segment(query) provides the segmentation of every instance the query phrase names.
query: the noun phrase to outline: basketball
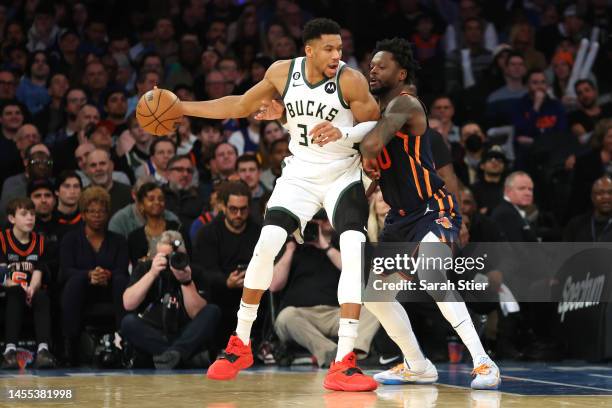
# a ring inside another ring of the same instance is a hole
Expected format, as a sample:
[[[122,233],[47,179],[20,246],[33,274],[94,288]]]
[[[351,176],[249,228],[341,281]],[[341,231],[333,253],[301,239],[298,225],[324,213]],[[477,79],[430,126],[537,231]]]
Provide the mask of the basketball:
[[[137,121],[144,131],[157,136],[163,136],[171,134],[179,125],[183,116],[180,99],[170,91],[163,89],[154,88],[154,89],[145,93],[140,99],[137,105],[136,112]]]

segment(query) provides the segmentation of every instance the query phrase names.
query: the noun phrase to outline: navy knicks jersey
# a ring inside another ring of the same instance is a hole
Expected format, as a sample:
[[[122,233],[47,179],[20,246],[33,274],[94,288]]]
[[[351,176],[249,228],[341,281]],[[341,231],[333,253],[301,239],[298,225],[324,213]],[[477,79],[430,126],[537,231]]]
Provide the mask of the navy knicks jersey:
[[[45,238],[35,232],[30,232],[30,241],[24,244],[15,238],[10,228],[0,232],[0,265],[7,269],[8,274],[5,278],[10,279],[26,288],[30,281],[33,273],[36,270],[46,271],[44,255],[45,255]]]
[[[425,214],[431,211],[447,211],[453,214],[456,203],[444,187],[444,182],[436,172],[431,146],[431,141],[426,132],[424,135],[414,135],[403,133],[400,129],[386,145],[378,156],[378,162],[381,171],[380,184],[384,199],[393,209],[408,214]],[[408,94],[403,92],[399,95]]]

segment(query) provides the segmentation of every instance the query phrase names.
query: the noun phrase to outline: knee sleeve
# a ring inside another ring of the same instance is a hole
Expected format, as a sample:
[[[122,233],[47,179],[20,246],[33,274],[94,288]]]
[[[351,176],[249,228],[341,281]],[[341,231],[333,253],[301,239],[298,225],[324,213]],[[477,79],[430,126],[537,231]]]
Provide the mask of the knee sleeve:
[[[332,215],[334,220],[331,220],[335,230],[340,234],[350,230],[361,231],[365,231],[369,214],[369,209],[367,200],[365,194],[363,183],[359,181],[347,189],[338,200],[337,206]]]
[[[342,269],[338,286],[338,304],[351,303],[361,304],[361,291],[362,287],[361,282],[362,266],[361,245],[366,239],[364,234],[359,231],[352,230],[343,232],[340,236],[340,248],[342,265]]]
[[[246,271],[244,285],[247,288],[252,289],[267,290],[272,280],[274,261],[285,242],[287,237],[287,233],[285,229],[279,226],[273,225],[267,225],[262,228],[261,234],[254,250],[253,255]]]
[[[276,226],[283,228],[288,234],[292,234],[296,229],[300,228],[300,223],[299,219],[293,217],[287,213],[279,210],[272,210],[270,211],[266,211],[263,224],[264,228],[269,225]]]
[[[437,283],[443,284],[448,282],[447,271],[444,266],[447,259],[453,256],[451,248],[447,245],[441,242],[439,238],[433,233],[429,232],[421,241],[418,252],[420,257],[424,262],[417,271],[417,275],[419,280],[428,282],[428,284]],[[427,293],[437,302],[448,302],[461,301],[457,292],[452,290],[427,290]]]

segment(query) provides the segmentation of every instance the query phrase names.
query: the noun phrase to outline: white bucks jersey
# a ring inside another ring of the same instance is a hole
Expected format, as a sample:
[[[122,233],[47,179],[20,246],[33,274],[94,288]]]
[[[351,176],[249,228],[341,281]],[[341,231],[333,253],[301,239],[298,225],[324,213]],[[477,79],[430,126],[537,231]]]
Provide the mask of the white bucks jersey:
[[[314,126],[324,121],[328,121],[337,127],[352,127],[354,123],[353,115],[348,105],[343,98],[338,79],[345,65],[341,61],[336,74],[333,78],[326,78],[315,84],[309,83],[305,76],[306,57],[300,57],[292,60],[283,96],[287,122],[286,126],[291,135],[289,149],[294,156],[302,161],[311,163],[324,164],[340,159],[347,159],[355,156],[358,152],[354,147],[354,143],[341,139],[327,144],[321,147],[311,142],[312,136],[307,135]]]

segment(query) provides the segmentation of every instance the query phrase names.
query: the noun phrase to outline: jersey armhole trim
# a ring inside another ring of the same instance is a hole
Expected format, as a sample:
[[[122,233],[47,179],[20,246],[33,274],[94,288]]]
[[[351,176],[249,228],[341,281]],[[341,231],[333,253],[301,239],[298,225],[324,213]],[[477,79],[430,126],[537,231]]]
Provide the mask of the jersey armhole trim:
[[[287,77],[287,81],[283,92],[281,96],[281,97],[283,100],[285,96],[288,91],[292,76],[295,63],[295,58],[291,60],[291,65],[290,63],[289,71]]]
[[[339,99],[340,102],[343,107],[347,109],[351,109],[348,103],[344,100],[341,88],[340,81],[340,77],[346,65],[342,65],[337,75],[337,86],[338,92],[337,92]]]
[[[306,70],[305,64],[306,60],[306,57],[302,57],[301,68],[301,73],[304,83],[311,89],[317,88],[317,87],[330,80],[332,78],[328,78],[323,75],[323,78],[318,82],[314,84],[311,84],[307,79],[305,70]]]

